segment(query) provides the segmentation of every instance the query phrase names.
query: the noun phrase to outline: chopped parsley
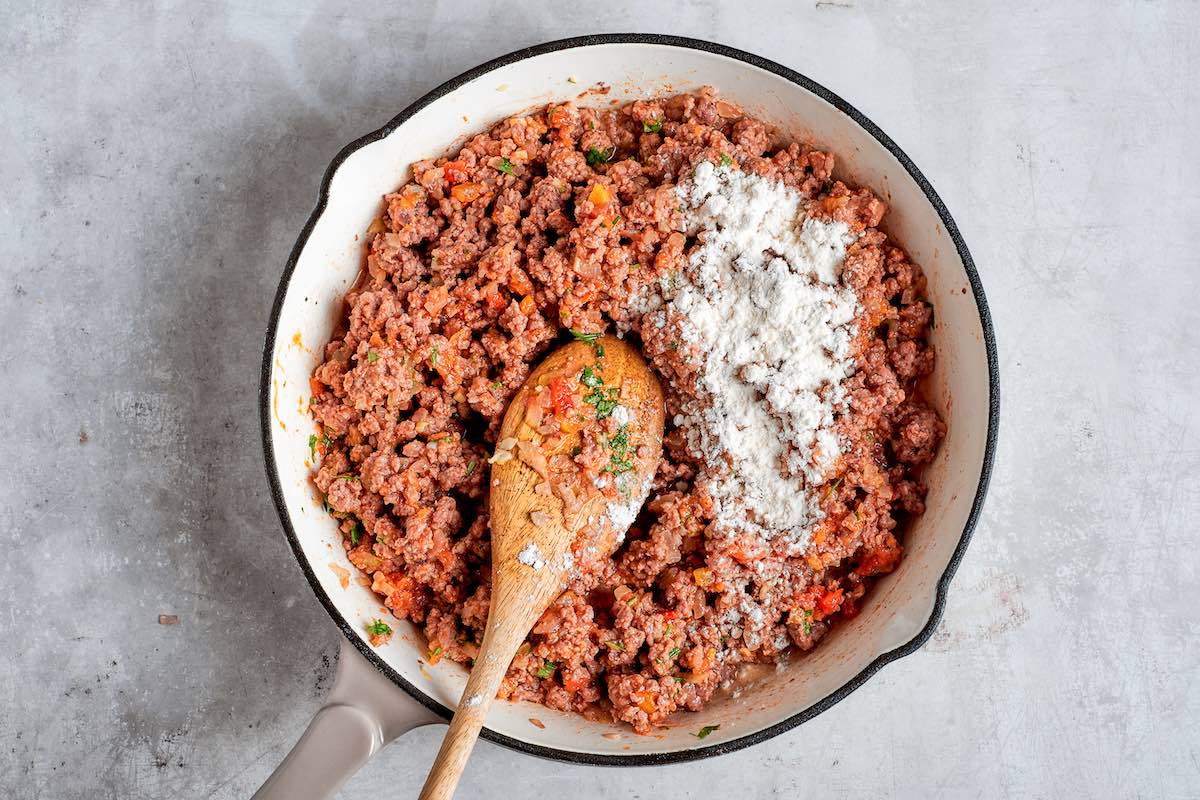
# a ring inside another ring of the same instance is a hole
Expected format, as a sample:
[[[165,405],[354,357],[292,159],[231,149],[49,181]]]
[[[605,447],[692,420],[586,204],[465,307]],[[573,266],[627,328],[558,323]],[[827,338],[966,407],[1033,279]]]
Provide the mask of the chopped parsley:
[[[591,147],[586,154],[586,161],[589,166],[595,166],[601,163],[608,163],[615,153],[616,148],[614,146],[607,154],[595,147]]]
[[[826,499],[838,491],[844,480],[844,475],[840,476],[830,485],[825,494]]]
[[[813,612],[810,610],[805,610],[803,614],[804,618],[802,623],[803,627],[803,631],[806,636],[812,634],[812,627],[811,620],[813,616]]]
[[[608,647],[608,648],[617,652],[625,652],[625,646],[621,642],[613,640],[608,640],[603,643]]]
[[[536,671],[535,676],[540,679],[545,679],[551,677],[554,673],[556,669],[556,664],[552,661],[546,660],[540,668]]]
[[[729,155],[725,153],[721,153],[719,161],[721,166],[731,166],[733,163],[733,159]]]
[[[468,464],[466,468],[465,477],[468,477],[473,474],[476,468],[477,464],[476,460],[471,460]]]
[[[697,738],[702,740],[712,733],[720,728],[720,725],[709,725],[701,728],[695,735]]]
[[[597,341],[594,345],[594,349],[597,359],[604,357],[605,353],[605,349],[603,345]]]
[[[570,332],[574,340],[590,343],[595,343],[602,334],[598,332],[590,333],[581,332],[570,328]]]
[[[580,382],[590,388],[595,388],[603,385],[603,380],[596,374],[591,366],[585,366],[581,373]]]
[[[439,644],[430,650],[429,655],[429,659],[432,660],[437,659],[443,651],[443,649]]]
[[[597,413],[597,419],[604,419],[611,415],[618,404],[619,390],[614,388],[595,387],[591,393],[584,397],[584,402],[594,406]]]
[[[503,388],[503,382],[497,379],[492,382],[491,387],[493,389],[498,389]]]
[[[438,360],[438,345],[432,345],[430,360],[431,367],[436,367]]]
[[[361,521],[356,521],[350,533],[351,542],[352,546],[358,546],[361,540],[362,535],[364,531]]]
[[[340,480],[351,481],[358,481],[360,480],[359,476],[352,473],[344,473],[336,476],[336,479]]]
[[[655,120],[651,122],[643,122],[643,133],[659,133],[662,128],[662,120]]]
[[[367,356],[367,363],[375,363],[380,357],[378,353],[372,350],[369,350]]]
[[[607,446],[611,453],[609,463],[604,470],[618,476],[633,469],[632,457],[629,451],[629,441],[627,427],[623,425],[619,428],[618,432],[608,439]]]
[[[673,647],[668,653],[668,658],[673,659],[677,658],[681,652],[681,648],[677,647]]]
[[[309,436],[308,443],[310,450],[310,456],[315,463],[316,457],[316,450],[315,450],[318,439],[315,433]]]
[[[389,625],[384,622],[380,619],[376,619],[371,623],[366,628],[369,633],[375,636],[391,635],[393,632]]]
[[[509,175],[513,175],[513,165],[508,158],[502,158],[500,163],[496,168],[499,172]]]

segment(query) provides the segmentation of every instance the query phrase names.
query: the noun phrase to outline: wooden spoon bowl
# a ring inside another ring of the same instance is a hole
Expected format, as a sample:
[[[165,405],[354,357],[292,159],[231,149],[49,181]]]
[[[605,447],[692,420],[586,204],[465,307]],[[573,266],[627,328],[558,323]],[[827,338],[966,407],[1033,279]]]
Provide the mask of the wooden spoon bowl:
[[[657,379],[637,350],[618,338],[585,336],[556,350],[533,371],[513,399],[502,422],[497,453],[493,456],[489,504],[492,556],[492,587],[490,611],[482,644],[456,712],[420,796],[425,800],[450,798],[484,722],[486,714],[517,651],[538,619],[575,576],[610,557],[644,502],[661,456],[664,411],[662,391]],[[610,460],[598,476],[588,476],[563,490],[567,477],[550,468],[582,454],[594,453],[597,440],[605,443]]]

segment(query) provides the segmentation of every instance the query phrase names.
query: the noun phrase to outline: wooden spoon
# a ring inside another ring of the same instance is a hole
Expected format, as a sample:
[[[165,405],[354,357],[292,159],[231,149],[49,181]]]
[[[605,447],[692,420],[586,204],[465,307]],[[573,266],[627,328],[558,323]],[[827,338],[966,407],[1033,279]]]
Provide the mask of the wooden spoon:
[[[442,745],[420,795],[423,800],[447,800],[451,798],[490,707],[516,653],[536,621],[565,588],[572,573],[602,562],[613,553],[646,497],[661,455],[664,412],[662,392],[658,380],[635,349],[616,337],[605,336],[592,341],[573,341],[553,353],[533,371],[511,402],[501,426],[498,452],[493,458],[489,504],[492,557],[491,606],[482,645]],[[601,416],[624,422],[625,441],[613,453],[612,470],[601,474],[600,482],[617,481],[622,493],[608,498],[598,490],[578,491],[577,508],[567,509],[556,492],[535,491],[546,479],[528,461],[544,469],[532,445],[542,439],[537,429],[554,412],[569,420],[562,433],[547,438],[538,449],[547,457],[578,452],[583,434],[601,429]],[[585,396],[568,411],[560,395],[565,387]]]

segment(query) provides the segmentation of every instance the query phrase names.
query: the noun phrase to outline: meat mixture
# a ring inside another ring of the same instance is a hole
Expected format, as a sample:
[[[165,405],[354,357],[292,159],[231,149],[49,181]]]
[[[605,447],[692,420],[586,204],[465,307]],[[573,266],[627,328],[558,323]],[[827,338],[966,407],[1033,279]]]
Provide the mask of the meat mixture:
[[[344,318],[312,379],[314,483],[342,529],[346,551],[393,614],[424,629],[431,663],[446,657],[469,666],[478,651],[489,607],[488,461],[507,449],[496,440],[507,403],[545,353],[570,339],[614,333],[639,346],[661,378],[667,407],[663,454],[646,501],[614,556],[572,574],[570,585],[537,623],[509,670],[500,696],[627,723],[648,733],[678,710],[697,711],[746,664],[780,662],[791,652],[810,650],[831,627],[855,616],[872,581],[902,561],[902,528],[925,508],[921,470],[933,457],[946,428],[919,388],[935,361],[925,336],[934,319],[921,271],[879,228],[886,204],[870,191],[834,180],[832,155],[786,140],[707,88],[693,93],[597,109],[563,103],[502,122],[469,140],[455,155],[413,164],[413,180],[385,198],[382,216],[369,228],[365,273],[346,299]],[[549,389],[547,409],[615,409],[592,374]],[[599,470],[624,463],[619,413],[580,457]],[[375,642],[386,640],[391,628],[381,620],[369,629]]]

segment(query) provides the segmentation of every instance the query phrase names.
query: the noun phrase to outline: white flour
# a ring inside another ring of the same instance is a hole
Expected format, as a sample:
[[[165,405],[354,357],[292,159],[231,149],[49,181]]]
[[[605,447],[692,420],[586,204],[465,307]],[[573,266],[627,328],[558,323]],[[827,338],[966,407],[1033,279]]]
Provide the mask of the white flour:
[[[535,570],[539,570],[546,564],[536,543],[528,542],[522,550],[517,554],[517,560]]]
[[[684,429],[691,451],[703,456],[711,468],[703,482],[715,501],[717,530],[747,530],[769,538],[788,536],[789,550],[798,553],[806,546],[813,524],[821,518],[816,488],[841,451],[833,416],[847,404],[841,382],[855,370],[850,351],[857,297],[839,281],[846,248],[853,239],[845,223],[829,223],[805,217],[799,194],[777,182],[706,162],[699,165],[692,180],[678,187],[690,233],[702,237],[683,275],[663,282],[663,305],[646,320],[658,327],[671,326],[703,363],[699,391],[702,400],[684,407],[676,422]]]

